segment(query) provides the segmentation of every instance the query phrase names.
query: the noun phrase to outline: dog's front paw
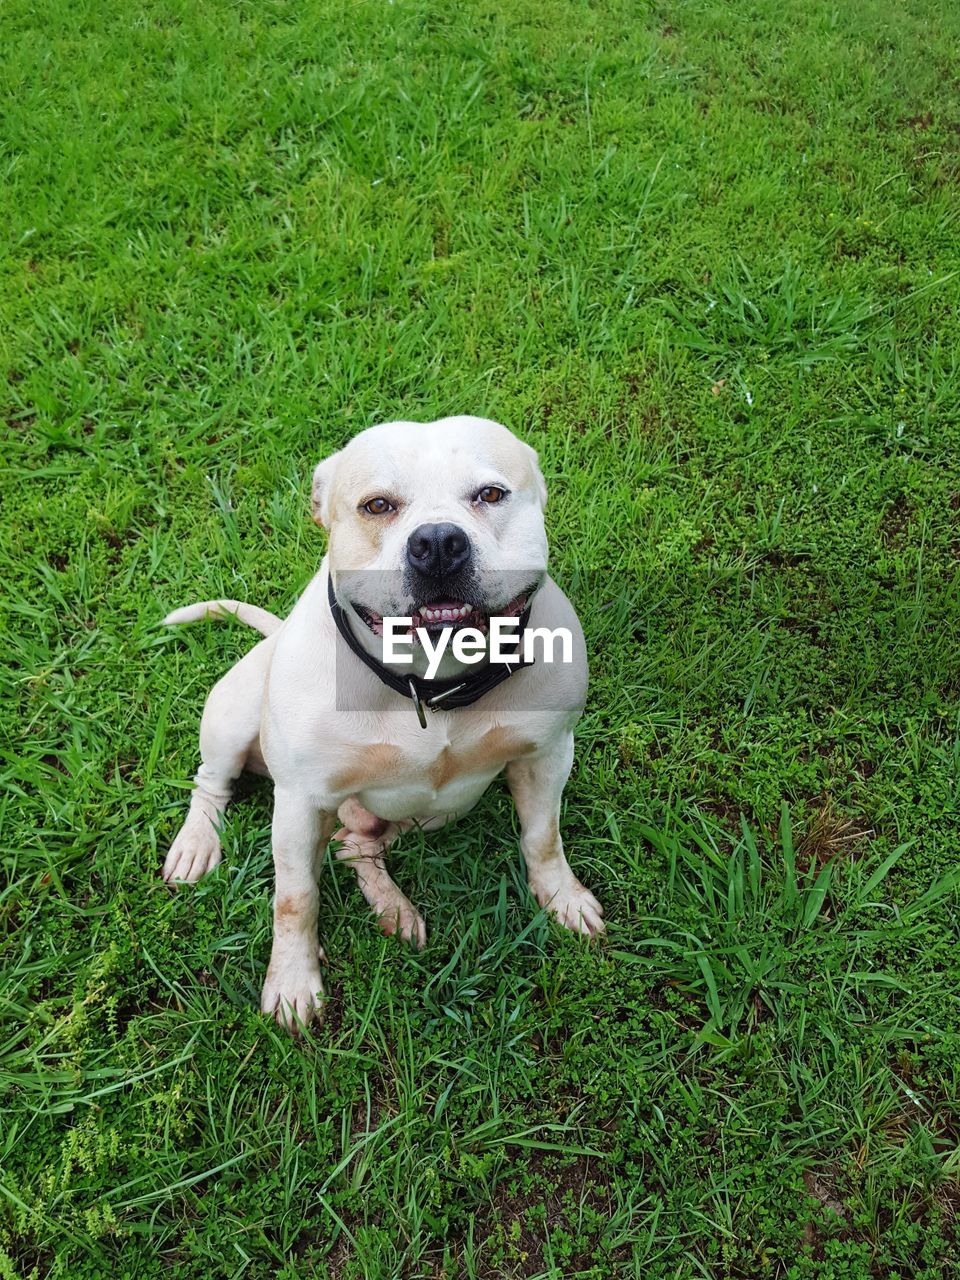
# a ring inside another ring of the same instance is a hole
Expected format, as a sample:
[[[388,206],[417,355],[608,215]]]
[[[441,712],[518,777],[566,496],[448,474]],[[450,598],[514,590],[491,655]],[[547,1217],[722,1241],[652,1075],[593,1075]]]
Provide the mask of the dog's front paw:
[[[272,960],[268,970],[261,998],[261,1010],[275,1019],[278,1024],[295,1034],[315,1020],[322,1018],[324,998],[322,982],[318,966],[295,961],[279,962]]]
[[[602,906],[569,870],[565,876],[554,878],[550,877],[530,886],[538,903],[545,908],[566,928],[592,938],[605,932]]]
[[[177,835],[166,858],[162,871],[163,878],[169,885],[178,881],[194,883],[221,862],[221,847],[219,837],[214,827],[205,816],[195,820],[188,818]]]

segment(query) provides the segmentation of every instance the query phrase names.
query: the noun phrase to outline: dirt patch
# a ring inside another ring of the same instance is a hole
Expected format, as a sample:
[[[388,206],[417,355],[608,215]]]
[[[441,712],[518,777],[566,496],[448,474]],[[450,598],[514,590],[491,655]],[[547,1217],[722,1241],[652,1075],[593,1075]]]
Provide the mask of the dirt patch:
[[[322,1033],[326,1043],[333,1043],[341,1029],[344,1017],[343,1010],[343,993],[344,985],[342,981],[338,981],[331,984],[325,981],[324,985],[326,997],[323,1014],[322,1027]]]
[[[806,552],[791,552],[780,549],[770,549],[762,553],[761,558],[765,563],[775,568],[797,568],[806,563],[809,558]]]
[[[358,1138],[374,1133],[384,1124],[396,1114],[396,1107],[392,1099],[386,1078],[380,1074],[368,1076],[369,1100],[366,1093],[354,1103],[351,1113],[351,1144]],[[329,1027],[325,1027],[325,1033],[329,1035]],[[337,1003],[342,1006],[342,999]],[[342,1154],[347,1154],[345,1149]]]
[[[885,547],[896,548],[902,545],[911,520],[912,508],[905,496],[901,494],[895,500],[886,510],[881,520],[880,527],[880,534]]]
[[[603,1227],[612,1215],[612,1198],[601,1160],[585,1155],[567,1158],[533,1149],[521,1169],[511,1173],[498,1184],[488,1209],[475,1216],[474,1240],[485,1242],[483,1259],[475,1274],[482,1280],[500,1280],[504,1277],[538,1277],[551,1269],[547,1240],[551,1240],[555,1264],[561,1266],[564,1274],[573,1275],[597,1266]],[[606,1266],[616,1261],[616,1255],[605,1251],[602,1260]]]
[[[696,808],[699,813],[714,821],[722,830],[722,834],[733,840],[740,837],[742,810],[738,803],[726,797],[721,797],[700,798],[696,804]]]
[[[107,555],[108,563],[115,566],[120,562],[124,548],[132,545],[140,539],[142,535],[140,530],[130,527],[121,533],[112,527],[106,527],[101,532],[102,539],[110,549]]]
[[[934,1194],[935,1200],[942,1212],[946,1221],[955,1229],[955,1225],[960,1217],[960,1185],[954,1182],[945,1182],[938,1187]]]
[[[348,1274],[348,1266],[353,1256],[353,1248],[346,1232],[342,1228],[330,1247],[320,1233],[312,1229],[303,1229],[290,1246],[290,1255],[301,1265],[315,1267],[322,1261],[331,1280],[336,1280]],[[340,1210],[340,1215],[351,1232],[359,1223],[350,1215]]]
[[[838,1170],[832,1164],[816,1170],[812,1169],[806,1171],[803,1176],[806,1192],[810,1199],[846,1223],[848,1219],[846,1207],[840,1195],[839,1178]],[[816,1222],[811,1217],[804,1225],[802,1235],[804,1244],[810,1248],[814,1260],[822,1261],[825,1255],[822,1243],[821,1231]],[[844,1230],[844,1238],[849,1234]]]

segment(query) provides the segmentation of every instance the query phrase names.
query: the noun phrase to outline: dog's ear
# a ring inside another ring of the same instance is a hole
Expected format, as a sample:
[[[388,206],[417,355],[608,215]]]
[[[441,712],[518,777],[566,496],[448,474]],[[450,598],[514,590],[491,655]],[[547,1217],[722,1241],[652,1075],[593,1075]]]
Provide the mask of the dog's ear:
[[[547,502],[547,490],[545,482],[540,466],[537,451],[528,445],[524,444],[526,450],[532,467],[534,481],[538,493],[541,509],[545,509]]]
[[[313,473],[312,486],[312,513],[314,521],[323,528],[329,528],[330,510],[330,496],[333,477],[340,455],[339,451],[320,462],[316,467]]]

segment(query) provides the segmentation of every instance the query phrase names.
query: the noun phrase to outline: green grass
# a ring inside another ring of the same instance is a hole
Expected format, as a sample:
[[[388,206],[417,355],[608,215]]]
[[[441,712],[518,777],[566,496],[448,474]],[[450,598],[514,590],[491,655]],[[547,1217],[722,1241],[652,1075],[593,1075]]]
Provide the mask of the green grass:
[[[117,5],[11,0],[0,15],[0,131],[3,673],[0,1096],[0,1277],[566,1278],[945,1278],[960,1275],[960,976],[956,887],[960,780],[960,150],[959,9],[930,0],[755,0],[754,4],[399,0]],[[577,600],[592,652],[592,688],[564,810],[571,862],[607,907],[608,939],[590,948],[550,926],[526,897],[511,807],[499,786],[457,827],[397,846],[394,874],[426,916],[431,939],[422,955],[378,935],[346,866],[324,868],[321,923],[331,1000],[325,1027],[296,1044],[255,1012],[270,943],[269,788],[256,783],[228,815],[223,866],[194,890],[168,894],[157,870],[185,809],[205,691],[252,641],[228,624],[168,634],[157,623],[168,608],[221,593],[287,611],[322,555],[322,536],[308,520],[308,472],[318,458],[373,421],[459,412],[496,416],[542,451],[554,572]]]

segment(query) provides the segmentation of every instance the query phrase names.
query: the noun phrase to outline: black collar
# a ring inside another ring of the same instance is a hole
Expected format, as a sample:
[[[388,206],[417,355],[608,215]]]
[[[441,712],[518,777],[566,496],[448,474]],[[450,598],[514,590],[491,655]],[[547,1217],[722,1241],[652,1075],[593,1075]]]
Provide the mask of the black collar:
[[[514,664],[488,663],[474,673],[444,680],[429,679],[411,674],[405,677],[397,674],[375,658],[363,647],[351,629],[349,622],[335,595],[332,579],[328,573],[328,595],[331,612],[340,634],[353,652],[385,685],[413,702],[422,728],[428,727],[424,708],[449,710],[470,706],[488,692],[502,683],[523,667],[535,664],[521,660]],[[529,603],[519,618],[518,641],[521,641],[530,615],[531,607]]]

